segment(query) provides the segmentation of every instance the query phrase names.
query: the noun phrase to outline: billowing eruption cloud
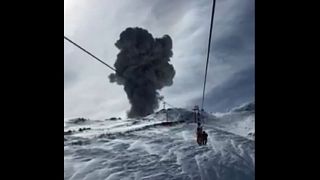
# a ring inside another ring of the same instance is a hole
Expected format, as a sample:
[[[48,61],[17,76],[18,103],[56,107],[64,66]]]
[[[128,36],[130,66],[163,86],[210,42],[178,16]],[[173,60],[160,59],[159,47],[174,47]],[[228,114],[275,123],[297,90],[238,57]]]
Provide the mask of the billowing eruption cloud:
[[[138,27],[134,28],[128,28],[120,34],[120,39],[114,44],[120,51],[117,56],[117,59],[114,65],[116,69],[116,73],[109,74],[110,82],[115,82],[123,86],[131,105],[131,109],[128,113],[128,117],[143,117],[152,113],[159,107],[159,99],[163,98],[157,92],[165,86],[169,86],[173,84],[173,78],[175,75],[175,71],[173,66],[169,62],[173,54],[172,51],[172,40],[169,35],[165,35],[161,38],[154,38],[147,30]]]

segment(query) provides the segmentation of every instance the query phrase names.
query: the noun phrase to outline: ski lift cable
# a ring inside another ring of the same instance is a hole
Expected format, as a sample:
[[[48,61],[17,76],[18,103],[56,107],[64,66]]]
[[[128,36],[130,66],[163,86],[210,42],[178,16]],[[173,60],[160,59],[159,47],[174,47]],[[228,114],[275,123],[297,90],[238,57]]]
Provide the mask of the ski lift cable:
[[[110,68],[111,70],[116,71],[114,68],[103,61],[95,56],[91,53],[76,43],[71,40],[65,36],[64,35],[64,39],[65,39],[80,49],[85,52],[98,61]]]
[[[205,91],[206,86],[207,74],[209,59],[210,53],[211,39],[213,23],[214,18],[215,6],[216,0],[213,0],[212,9],[211,21],[210,26],[209,37],[207,53],[206,65],[205,70],[205,74],[203,87],[202,102],[202,109],[204,109],[204,105]]]
[[[161,101],[168,105],[169,106],[173,108],[178,108],[174,106],[163,100],[159,100]]]
[[[177,108],[176,107],[172,105],[165,101],[164,101],[166,104],[173,108]]]

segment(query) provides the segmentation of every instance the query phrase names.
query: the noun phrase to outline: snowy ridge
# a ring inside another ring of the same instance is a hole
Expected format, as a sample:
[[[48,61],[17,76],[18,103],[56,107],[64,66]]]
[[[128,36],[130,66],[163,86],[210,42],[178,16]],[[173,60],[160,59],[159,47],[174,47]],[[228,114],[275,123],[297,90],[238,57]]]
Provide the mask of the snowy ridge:
[[[249,112],[253,112],[254,114],[255,110],[255,102],[248,102],[250,103],[246,103],[238,107],[233,108],[231,111],[232,112],[245,112],[243,111]]]
[[[254,140],[255,130],[255,104],[256,103],[252,102],[251,103],[247,103],[241,106],[237,107],[226,113],[214,113],[211,115],[215,116],[215,121],[213,124],[215,127],[223,130],[229,132]]]
[[[65,131],[73,129],[75,132],[69,135],[65,135],[64,160],[65,165],[64,172],[64,179],[73,180],[81,179],[86,180],[106,180],[121,179],[148,180],[183,179],[222,180],[254,180],[254,168],[255,164],[254,155],[254,139],[245,135],[254,130],[254,117],[254,111],[234,111],[218,116],[207,114],[205,116],[204,130],[209,134],[207,146],[198,146],[196,142],[195,131],[197,125],[193,123],[193,116],[192,112],[184,109],[171,109],[167,111],[170,123],[166,123],[166,111],[162,110],[158,112],[141,119],[132,119],[112,121],[107,120],[99,121],[92,121],[86,124],[82,124],[72,125],[66,128]],[[85,127],[92,129],[80,132],[75,130]]]

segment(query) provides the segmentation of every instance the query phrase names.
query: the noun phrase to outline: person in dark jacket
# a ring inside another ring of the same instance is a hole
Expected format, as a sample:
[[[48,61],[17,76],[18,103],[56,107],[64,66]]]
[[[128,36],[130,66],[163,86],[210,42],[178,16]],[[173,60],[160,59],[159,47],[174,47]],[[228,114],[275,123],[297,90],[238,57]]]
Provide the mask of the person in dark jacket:
[[[207,139],[208,135],[204,130],[202,136],[203,140],[202,138],[203,142],[202,144],[205,145],[207,144]]]
[[[203,130],[202,129],[201,123],[198,123],[197,132],[197,141],[199,145],[202,145],[203,140],[202,139]]]

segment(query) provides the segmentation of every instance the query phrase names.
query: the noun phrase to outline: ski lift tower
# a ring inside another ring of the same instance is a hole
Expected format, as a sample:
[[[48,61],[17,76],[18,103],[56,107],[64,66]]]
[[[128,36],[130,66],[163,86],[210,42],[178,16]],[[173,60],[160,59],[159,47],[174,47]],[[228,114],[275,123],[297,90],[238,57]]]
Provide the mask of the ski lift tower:
[[[200,117],[198,117],[199,111],[199,106],[197,105],[193,108],[194,116],[194,122],[197,123],[199,122]]]
[[[165,102],[163,102],[163,109],[165,110],[166,114],[166,120],[168,123],[168,112],[165,106]]]

